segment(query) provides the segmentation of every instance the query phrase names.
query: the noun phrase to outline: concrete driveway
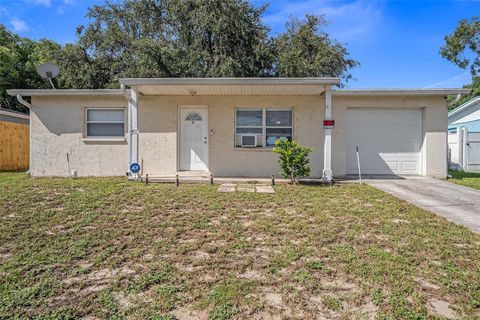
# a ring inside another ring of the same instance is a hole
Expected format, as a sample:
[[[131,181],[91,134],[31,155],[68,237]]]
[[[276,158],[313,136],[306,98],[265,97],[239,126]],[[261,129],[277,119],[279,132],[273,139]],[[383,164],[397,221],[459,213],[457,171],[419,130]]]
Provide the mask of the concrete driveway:
[[[424,209],[428,210],[445,218],[456,223],[466,226],[475,232],[480,233],[480,190],[473,189],[444,181],[426,177],[414,177],[386,178],[376,177],[363,180],[365,183],[384,191]]]

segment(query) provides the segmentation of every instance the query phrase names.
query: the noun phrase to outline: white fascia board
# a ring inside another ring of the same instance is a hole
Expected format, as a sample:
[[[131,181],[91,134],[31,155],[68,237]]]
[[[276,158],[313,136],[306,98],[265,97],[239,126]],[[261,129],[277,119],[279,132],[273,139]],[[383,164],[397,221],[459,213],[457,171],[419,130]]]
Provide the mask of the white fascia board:
[[[428,96],[437,95],[444,96],[449,95],[466,94],[470,93],[470,89],[452,88],[447,88],[443,89],[353,89],[333,90],[332,93],[335,96],[396,96],[405,95],[403,96],[412,95],[423,95]]]
[[[331,85],[335,85],[340,83],[340,78],[276,78],[272,77],[270,78],[123,78],[118,81],[123,84],[131,86],[148,85],[270,85],[287,84],[295,85],[308,84]]]
[[[121,89],[12,89],[7,91],[7,95],[16,96],[19,94],[22,96],[123,96]]]
[[[448,113],[448,116],[449,118],[457,114],[474,106],[478,103],[480,103],[480,97],[476,97],[459,106],[453,110]]]

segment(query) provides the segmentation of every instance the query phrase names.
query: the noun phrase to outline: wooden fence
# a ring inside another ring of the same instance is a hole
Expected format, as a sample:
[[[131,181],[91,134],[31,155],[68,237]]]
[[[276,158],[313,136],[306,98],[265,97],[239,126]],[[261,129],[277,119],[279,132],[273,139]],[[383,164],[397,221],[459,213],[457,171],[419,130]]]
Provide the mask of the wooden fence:
[[[24,170],[29,168],[29,125],[23,124],[0,121],[0,170]]]

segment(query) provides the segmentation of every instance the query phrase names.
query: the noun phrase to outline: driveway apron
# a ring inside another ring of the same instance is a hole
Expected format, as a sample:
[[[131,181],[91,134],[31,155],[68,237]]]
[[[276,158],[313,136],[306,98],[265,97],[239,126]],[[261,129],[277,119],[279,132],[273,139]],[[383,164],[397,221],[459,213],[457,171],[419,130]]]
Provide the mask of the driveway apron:
[[[374,187],[384,191],[424,209],[428,210],[453,222],[466,226],[475,232],[480,233],[480,190],[476,190],[471,188],[432,178],[424,177],[415,177],[401,177],[397,179],[389,178],[373,178],[364,180],[364,182]]]

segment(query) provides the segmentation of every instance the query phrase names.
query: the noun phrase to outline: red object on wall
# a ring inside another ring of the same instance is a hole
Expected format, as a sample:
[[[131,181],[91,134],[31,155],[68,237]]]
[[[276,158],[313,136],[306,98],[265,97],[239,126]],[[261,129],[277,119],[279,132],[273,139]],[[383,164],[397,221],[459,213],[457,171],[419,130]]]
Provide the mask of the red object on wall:
[[[335,128],[335,120],[324,120],[323,123],[323,127],[326,129],[330,129]]]

